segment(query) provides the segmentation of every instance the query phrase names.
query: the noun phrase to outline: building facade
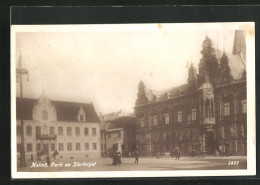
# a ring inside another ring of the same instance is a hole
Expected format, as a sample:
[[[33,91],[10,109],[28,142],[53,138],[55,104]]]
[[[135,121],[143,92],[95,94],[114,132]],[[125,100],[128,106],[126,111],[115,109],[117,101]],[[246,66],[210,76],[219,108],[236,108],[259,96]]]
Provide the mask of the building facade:
[[[236,31],[234,39],[233,54],[213,48],[213,44],[210,38],[206,37],[202,44],[202,48],[201,52],[202,56],[198,66],[198,73],[192,63],[189,68],[187,83],[180,86],[168,89],[164,91],[154,91],[146,88],[144,83],[141,81],[138,87],[138,92],[135,109],[135,113],[137,118],[136,137],[137,146],[142,154],[147,156],[153,155],[157,152],[163,153],[173,151],[176,147],[180,148],[183,155],[191,155],[192,152],[197,153],[205,152],[209,155],[246,155],[247,151],[247,121],[246,62],[245,43],[243,31]]]
[[[100,123],[92,104],[56,101],[52,101],[44,94],[38,99],[16,98],[17,125],[16,129],[17,133],[17,156],[20,157],[21,133],[21,118],[24,122],[24,143],[26,159],[30,159],[32,154],[34,159],[48,155],[53,155],[55,151],[58,152],[58,158],[70,158],[100,156]]]
[[[136,118],[132,116],[123,116],[113,119],[101,124],[105,125],[106,126],[102,126],[101,133],[101,146],[102,156],[106,157],[110,156],[116,151],[120,151],[123,157],[127,157],[131,156],[136,147],[135,132],[136,122]]]

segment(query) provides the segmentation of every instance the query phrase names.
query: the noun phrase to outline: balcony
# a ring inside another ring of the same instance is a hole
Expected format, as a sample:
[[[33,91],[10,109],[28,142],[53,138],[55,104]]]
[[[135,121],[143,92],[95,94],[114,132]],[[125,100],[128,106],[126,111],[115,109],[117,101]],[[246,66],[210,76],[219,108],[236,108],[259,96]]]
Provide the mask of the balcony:
[[[43,134],[37,134],[36,136],[36,140],[56,140],[57,139],[57,135],[53,135]]]

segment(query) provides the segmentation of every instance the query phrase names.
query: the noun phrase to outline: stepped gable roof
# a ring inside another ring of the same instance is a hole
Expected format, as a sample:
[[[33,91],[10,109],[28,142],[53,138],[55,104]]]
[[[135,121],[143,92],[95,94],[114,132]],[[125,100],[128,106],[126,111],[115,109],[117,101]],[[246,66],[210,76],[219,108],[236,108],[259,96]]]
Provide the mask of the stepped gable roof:
[[[228,58],[229,67],[230,65],[231,74],[233,77],[233,78],[237,80],[241,78],[244,71],[245,69],[246,71],[246,63],[239,55],[235,55],[231,53],[229,53],[225,51],[226,54]],[[219,62],[220,62],[220,60],[223,55],[223,51],[215,49],[215,54]]]
[[[91,102],[90,104],[86,103],[67,102],[61,101],[51,101],[51,102],[54,106],[56,108],[57,116],[57,121],[72,122],[77,122],[78,111],[79,111],[81,107],[84,111],[86,116],[86,122],[94,122],[98,123],[99,119],[95,111],[93,104]],[[25,120],[32,120],[32,115],[33,105],[37,103],[37,99],[22,98],[22,103],[23,109],[22,107],[23,114],[22,112],[23,117],[22,118]],[[18,120],[21,119],[21,111],[20,112],[21,98],[16,97],[16,102],[16,115]]]

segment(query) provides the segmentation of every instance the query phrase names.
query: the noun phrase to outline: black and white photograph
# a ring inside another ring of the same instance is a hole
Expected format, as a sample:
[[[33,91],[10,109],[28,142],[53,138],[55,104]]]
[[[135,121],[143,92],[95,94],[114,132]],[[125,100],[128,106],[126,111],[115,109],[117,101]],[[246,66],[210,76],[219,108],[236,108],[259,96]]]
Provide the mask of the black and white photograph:
[[[255,121],[255,34],[254,22],[228,22],[226,23],[177,23],[136,24],[56,25],[16,25],[11,27],[11,120],[12,178],[113,177],[208,176],[254,175],[256,166]]]

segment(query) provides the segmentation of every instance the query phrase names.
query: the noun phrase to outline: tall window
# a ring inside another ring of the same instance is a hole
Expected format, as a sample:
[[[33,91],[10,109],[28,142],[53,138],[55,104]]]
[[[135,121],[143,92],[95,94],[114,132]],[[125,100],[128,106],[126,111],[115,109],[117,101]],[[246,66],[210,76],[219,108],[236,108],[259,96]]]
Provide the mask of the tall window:
[[[32,144],[27,144],[27,152],[32,152]]]
[[[92,128],[92,136],[96,136],[96,128]]]
[[[22,127],[21,126],[17,126],[17,130],[15,131],[17,131],[17,135],[21,135],[22,131]]]
[[[158,117],[159,116],[155,115],[153,117],[153,125],[158,125]]]
[[[165,124],[169,124],[170,120],[169,119],[169,113],[166,113],[164,114]]]
[[[50,127],[50,135],[55,135],[55,128],[54,127]]]
[[[89,150],[89,143],[85,143],[85,150]]]
[[[192,111],[192,121],[195,121],[196,119],[196,108],[193,108]]]
[[[58,127],[58,135],[63,136],[63,127]]]
[[[247,100],[245,99],[241,101],[242,107],[242,113],[246,113],[247,111]]]
[[[55,144],[53,143],[51,143],[51,151],[54,151],[55,149]]]
[[[89,135],[88,130],[88,128],[84,128],[84,135],[87,136]]]
[[[72,151],[72,143],[67,143],[67,149],[68,151]]]
[[[178,122],[182,122],[182,111],[178,111]]]
[[[80,134],[80,127],[76,127],[75,130],[76,137],[77,136],[81,135]]]
[[[36,136],[40,136],[41,134],[41,127],[40,126],[36,126]]]
[[[93,150],[97,150],[97,144],[96,143],[92,143],[92,146]]]
[[[63,143],[59,143],[59,151],[63,151],[64,150],[63,145]]]
[[[76,150],[79,151],[80,149],[80,143],[76,143]]]
[[[71,127],[67,127],[67,135],[70,136],[72,135],[72,128]]]
[[[229,116],[230,114],[230,104],[231,103],[227,102],[225,103],[224,104],[224,116]]]
[[[145,120],[146,119],[142,118],[140,120],[140,127],[144,127],[145,125]]]
[[[42,119],[44,119],[44,120],[48,119],[48,115],[46,110],[43,110],[42,113]]]
[[[32,127],[30,126],[26,126],[26,135],[32,135]]]

